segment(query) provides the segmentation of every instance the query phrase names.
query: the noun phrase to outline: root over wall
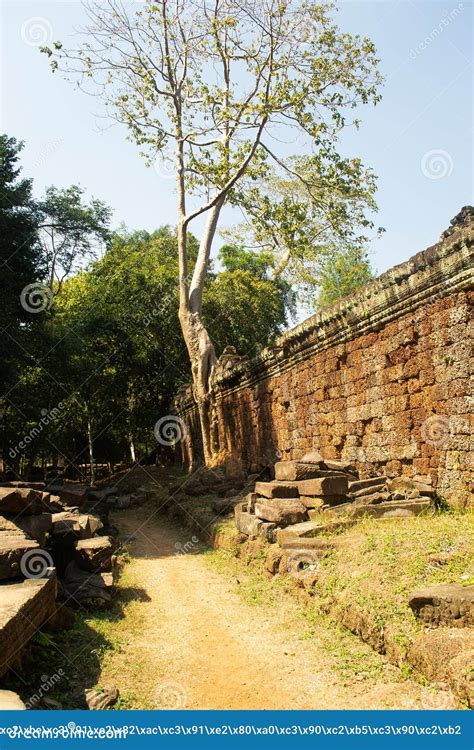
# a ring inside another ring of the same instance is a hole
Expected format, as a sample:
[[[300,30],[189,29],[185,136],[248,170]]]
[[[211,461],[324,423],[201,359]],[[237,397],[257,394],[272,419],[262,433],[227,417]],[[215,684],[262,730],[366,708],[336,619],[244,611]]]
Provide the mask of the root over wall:
[[[471,504],[473,495],[473,374],[472,335],[474,208],[465,207],[435,245],[388,271],[357,293],[324,310],[282,335],[273,346],[254,359],[224,356],[216,364],[212,386],[213,436],[217,462],[224,462],[231,470],[258,471],[278,460],[297,459],[310,449],[319,449],[325,457],[351,460],[364,475],[385,471],[387,475],[430,475],[439,495],[458,508]],[[189,389],[183,389],[176,398],[176,411],[187,424],[187,436],[180,446],[183,461],[191,466],[200,460],[199,422]]]

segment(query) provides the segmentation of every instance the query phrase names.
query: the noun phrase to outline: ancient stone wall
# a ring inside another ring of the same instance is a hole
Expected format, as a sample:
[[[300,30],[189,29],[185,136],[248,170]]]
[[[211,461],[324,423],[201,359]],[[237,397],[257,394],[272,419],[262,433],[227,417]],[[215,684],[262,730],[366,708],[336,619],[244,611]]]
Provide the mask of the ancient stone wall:
[[[280,337],[276,345],[251,361],[227,357],[216,366],[212,388],[214,440],[219,459],[254,472],[279,460],[296,459],[312,448],[320,450],[325,458],[343,458],[355,463],[363,475],[385,472],[388,476],[430,475],[438,493],[454,506],[467,506],[473,497],[472,330],[474,217],[472,208],[466,208],[457,216],[437,244],[387,272],[349,298],[318,313]],[[191,464],[199,454],[200,439],[195,408],[187,392],[182,392],[177,400],[177,412],[187,422],[188,436],[182,447],[184,461]]]

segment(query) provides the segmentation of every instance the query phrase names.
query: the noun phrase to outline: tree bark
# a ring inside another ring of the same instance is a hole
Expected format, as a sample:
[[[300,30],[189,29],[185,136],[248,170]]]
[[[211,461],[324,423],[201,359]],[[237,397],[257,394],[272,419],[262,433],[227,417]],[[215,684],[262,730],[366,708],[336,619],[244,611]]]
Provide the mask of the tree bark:
[[[93,445],[93,440],[91,420],[89,418],[87,421],[87,432],[89,453],[90,475],[90,479],[91,485],[95,483],[96,474],[94,454]]]

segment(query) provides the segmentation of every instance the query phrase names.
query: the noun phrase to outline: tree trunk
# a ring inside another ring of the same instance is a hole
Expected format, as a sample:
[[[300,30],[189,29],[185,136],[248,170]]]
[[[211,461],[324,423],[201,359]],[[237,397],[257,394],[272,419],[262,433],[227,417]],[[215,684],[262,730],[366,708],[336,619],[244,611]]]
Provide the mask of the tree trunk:
[[[193,313],[188,310],[180,310],[180,321],[191,364],[194,390],[194,396],[198,409],[200,419],[203,448],[203,458],[206,465],[210,463],[213,453],[211,441],[210,424],[211,395],[209,389],[209,380],[216,357],[214,347],[198,313]]]
[[[93,441],[91,420],[89,418],[87,421],[87,432],[89,453],[90,475],[90,479],[91,485],[95,483],[96,474],[94,454],[93,445]]]
[[[132,464],[136,464],[136,455],[133,434],[130,433],[128,437],[129,443],[130,456]]]

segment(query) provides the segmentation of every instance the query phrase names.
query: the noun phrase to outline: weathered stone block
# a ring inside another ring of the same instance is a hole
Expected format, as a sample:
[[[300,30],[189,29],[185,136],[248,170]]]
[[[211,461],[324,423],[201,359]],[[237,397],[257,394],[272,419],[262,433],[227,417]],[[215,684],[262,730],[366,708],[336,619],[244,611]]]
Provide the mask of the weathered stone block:
[[[286,526],[298,523],[307,519],[307,511],[304,505],[297,500],[277,499],[269,500],[263,502],[258,500],[255,505],[255,515],[263,520],[278,524],[280,526]]]
[[[28,642],[41,626],[54,614],[56,607],[55,601],[57,585],[55,576],[43,579],[28,579],[20,583],[9,583],[1,585],[0,610],[0,678],[4,676],[8,669],[17,662]]]
[[[29,539],[34,539],[42,546],[45,542],[46,537],[52,526],[52,515],[48,513],[42,513],[37,515],[4,517],[0,515],[0,535],[4,532],[14,536],[18,535],[23,536]]]
[[[297,539],[301,539],[314,537],[324,533],[330,533],[341,528],[348,528],[355,523],[351,520],[343,521],[332,521],[326,524],[319,523],[312,521],[303,522],[277,531],[277,542],[283,547],[286,542],[293,541]]]
[[[326,478],[312,479],[305,480],[298,483],[299,494],[305,496],[313,496],[317,497],[346,495],[348,491],[348,481],[346,477],[324,477]]]
[[[277,462],[275,465],[275,479],[279,481],[297,481],[312,478],[319,475],[319,466],[314,464],[306,464],[295,461],[289,461],[285,462]]]
[[[432,584],[414,591],[409,597],[409,605],[416,617],[432,627],[442,625],[459,627],[474,626],[474,585],[463,586],[459,584]]]
[[[21,561],[24,555],[32,550],[39,549],[39,545],[36,541],[18,536],[5,536],[0,534],[0,580],[5,580],[18,577],[22,575],[21,568]]]
[[[236,524],[237,528],[240,532],[249,536],[256,536],[259,532],[260,527],[262,522],[258,517],[247,512],[241,511],[236,517]]]
[[[76,563],[73,561],[67,566],[62,584],[62,595],[67,605],[74,608],[80,605],[102,608],[109,606],[112,599],[112,593],[113,579],[111,573],[92,574],[79,568]]]
[[[349,511],[351,516],[356,517],[361,517],[365,515],[378,518],[391,518],[416,516],[422,514],[430,512],[433,508],[430,498],[420,498],[420,500],[405,501],[403,502],[395,501],[383,502],[378,504],[368,505],[352,505]]]
[[[50,494],[37,490],[25,488],[10,488],[0,487],[0,514],[9,514],[16,515],[21,514],[28,515],[41,513],[50,510],[49,506]]]
[[[361,497],[365,495],[370,494],[375,491],[379,491],[387,484],[387,477],[383,476],[384,477],[378,477],[362,480],[358,480],[353,482],[349,482],[349,493],[354,497]]]
[[[451,660],[463,654],[474,651],[474,630],[470,628],[446,628],[442,627],[420,634],[411,645],[408,650],[408,660],[414,668],[430,680],[446,680],[449,676],[449,667]]]
[[[257,495],[269,498],[294,498],[298,497],[298,483],[286,482],[280,482],[276,481],[274,482],[257,482],[255,486],[255,491]]]
[[[276,541],[276,531],[278,527],[276,523],[264,522],[259,526],[259,535],[268,542],[272,544]]]
[[[77,564],[81,569],[92,572],[109,571],[112,569],[112,557],[114,549],[113,540],[107,536],[101,536],[88,539],[80,540],[75,544],[75,549],[74,558]]]

